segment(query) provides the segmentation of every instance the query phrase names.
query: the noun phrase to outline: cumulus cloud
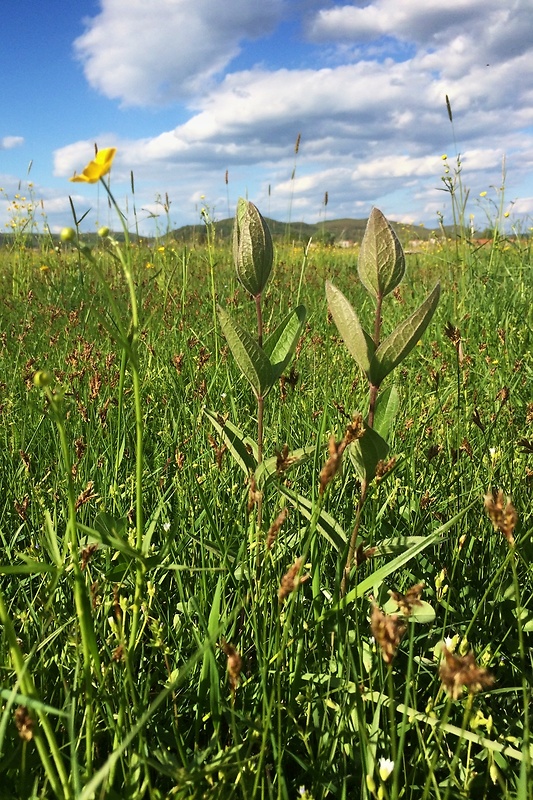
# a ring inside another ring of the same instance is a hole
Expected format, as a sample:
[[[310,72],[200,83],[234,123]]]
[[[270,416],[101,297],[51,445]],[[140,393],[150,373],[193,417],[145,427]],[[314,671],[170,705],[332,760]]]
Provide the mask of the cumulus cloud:
[[[214,77],[222,71],[240,51],[241,42],[262,37],[271,31],[283,14],[284,0],[271,0],[267,3],[253,3],[245,0],[166,0],[101,0],[101,12],[95,17],[86,21],[87,31],[75,41],[75,49],[83,64],[86,77],[90,84],[109,98],[117,99],[126,105],[145,106],[164,104],[201,93]]]
[[[7,136],[3,137],[0,137],[0,150],[6,150],[21,146],[24,142],[24,138],[19,136]]]
[[[55,175],[69,177],[93,157],[95,140],[99,147],[115,146],[119,149],[112,170],[112,182],[128,184],[131,169],[144,207],[154,212],[156,191],[181,197],[180,215],[192,214],[200,194],[229,212],[223,174],[229,167],[231,195],[248,194],[270,215],[285,218],[289,201],[294,212],[311,221],[321,212],[324,192],[329,192],[328,216],[364,216],[372,204],[381,204],[390,217],[422,219],[441,210],[447,196],[441,189],[442,153],[451,150],[449,162],[453,170],[454,136],[459,143],[463,172],[472,183],[472,196],[492,183],[499,185],[502,156],[506,152],[510,187],[520,186],[520,171],[533,166],[533,144],[530,129],[533,124],[533,49],[524,2],[502,8],[500,0],[425,0],[374,0],[334,6],[308,0],[313,9],[307,29],[312,56],[289,68],[262,64],[231,71],[231,59],[247,41],[274,29],[287,0],[258,4],[243,0],[153,0],[149,7],[137,0],[125,6],[125,0],[102,0],[101,13],[89,22],[76,47],[92,87],[129,105],[153,104],[186,99],[187,121],[144,138],[126,138],[96,130],[93,138],[73,143],[55,152]],[[289,179],[295,164],[294,143],[298,132],[303,136],[294,180]],[[455,130],[450,126],[444,96],[451,98]]]

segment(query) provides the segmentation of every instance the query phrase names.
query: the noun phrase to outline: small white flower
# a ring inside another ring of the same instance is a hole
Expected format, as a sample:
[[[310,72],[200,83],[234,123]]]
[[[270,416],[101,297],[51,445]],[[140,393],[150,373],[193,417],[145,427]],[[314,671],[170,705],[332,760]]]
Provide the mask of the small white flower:
[[[168,532],[170,530],[171,524],[170,522],[166,522],[163,524],[163,528],[165,532]]]
[[[379,776],[384,783],[389,777],[393,771],[394,767],[394,763],[391,759],[381,758],[379,760]]]

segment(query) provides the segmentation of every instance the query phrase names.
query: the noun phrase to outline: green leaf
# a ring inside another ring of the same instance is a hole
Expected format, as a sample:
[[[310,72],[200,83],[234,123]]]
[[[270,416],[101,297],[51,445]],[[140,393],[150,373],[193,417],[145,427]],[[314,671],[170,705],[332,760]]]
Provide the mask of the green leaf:
[[[318,518],[316,527],[319,532],[338,552],[342,552],[346,548],[347,537],[345,532],[332,516],[322,509]],[[279,490],[308,521],[312,519],[314,512],[313,503],[308,499],[291,491],[285,485],[279,484]]]
[[[294,352],[304,326],[307,314],[305,306],[301,305],[287,315],[263,344],[263,350],[269,359],[271,364],[272,374],[272,385],[281,377]]]
[[[57,567],[51,564],[49,564],[28,560],[25,564],[13,565],[0,565],[0,574],[11,575],[27,574],[28,575],[49,572],[57,572]]]
[[[401,281],[405,272],[405,258],[402,247],[392,227],[379,209],[373,208],[369,217],[364,236],[361,244],[358,262],[358,273],[361,281],[369,293],[376,297],[384,297],[395,289]]]
[[[268,357],[252,336],[235,323],[223,308],[219,306],[218,312],[221,328],[227,340],[232,353],[242,373],[251,385],[256,397],[264,397],[273,384],[271,364]]]
[[[375,352],[370,368],[370,379],[373,384],[379,386],[387,375],[404,359],[415,346],[422,336],[429,324],[438,305],[440,294],[440,283],[438,282],[432,291],[418,309],[407,319],[402,322],[379,346]]]
[[[326,295],[329,308],[336,326],[348,350],[361,369],[368,375],[375,348],[371,337],[362,326],[355,311],[345,296],[331,282],[326,281]]]
[[[214,648],[209,648],[204,653],[199,684],[197,689],[199,701],[198,706],[199,711],[205,708],[205,700],[208,693],[211,715],[215,721],[220,717],[220,681],[217,661],[215,655]],[[221,600],[223,584],[223,576],[221,575],[218,580],[213,599],[208,621],[207,633],[211,641],[215,639],[221,623]]]
[[[384,460],[387,456],[389,451],[389,446],[386,442],[375,429],[365,424],[365,432],[362,438],[354,441],[349,445],[348,450],[349,455],[358,476],[362,480],[371,481],[374,477],[377,464],[380,460]]]
[[[383,439],[387,440],[391,429],[399,409],[399,392],[394,384],[378,394],[375,410],[373,428]]]

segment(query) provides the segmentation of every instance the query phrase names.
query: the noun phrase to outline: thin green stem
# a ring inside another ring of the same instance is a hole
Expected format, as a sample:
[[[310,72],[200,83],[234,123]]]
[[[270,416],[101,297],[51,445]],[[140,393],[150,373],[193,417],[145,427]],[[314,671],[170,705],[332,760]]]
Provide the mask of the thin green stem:
[[[38,727],[34,734],[35,742],[45,773],[56,796],[65,800],[69,800],[73,797],[69,779],[53,729],[47,714],[37,706],[34,712],[38,719],[40,727],[47,741],[45,742]],[[35,685],[26,664],[18,642],[16,632],[6,606],[3,594],[0,590],[0,619],[9,647],[15,673],[23,694],[32,699],[39,700]]]

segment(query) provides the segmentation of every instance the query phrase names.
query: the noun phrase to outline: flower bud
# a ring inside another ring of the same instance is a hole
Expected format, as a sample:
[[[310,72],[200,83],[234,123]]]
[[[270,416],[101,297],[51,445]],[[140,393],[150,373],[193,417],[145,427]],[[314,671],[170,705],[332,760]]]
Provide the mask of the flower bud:
[[[98,236],[102,238],[104,238],[108,236],[110,231],[109,227],[105,226],[102,226],[98,231]]]
[[[73,228],[68,227],[62,229],[60,235],[60,239],[65,242],[72,241],[75,239],[76,234]]]
[[[53,384],[54,380],[54,376],[50,371],[46,370],[38,370],[34,375],[33,381],[35,386],[42,389],[47,387]]]
[[[273,266],[273,248],[271,236],[268,226],[255,205],[241,197],[238,202],[233,235],[233,252],[237,276],[244,288],[254,297],[262,293],[268,281]]]

